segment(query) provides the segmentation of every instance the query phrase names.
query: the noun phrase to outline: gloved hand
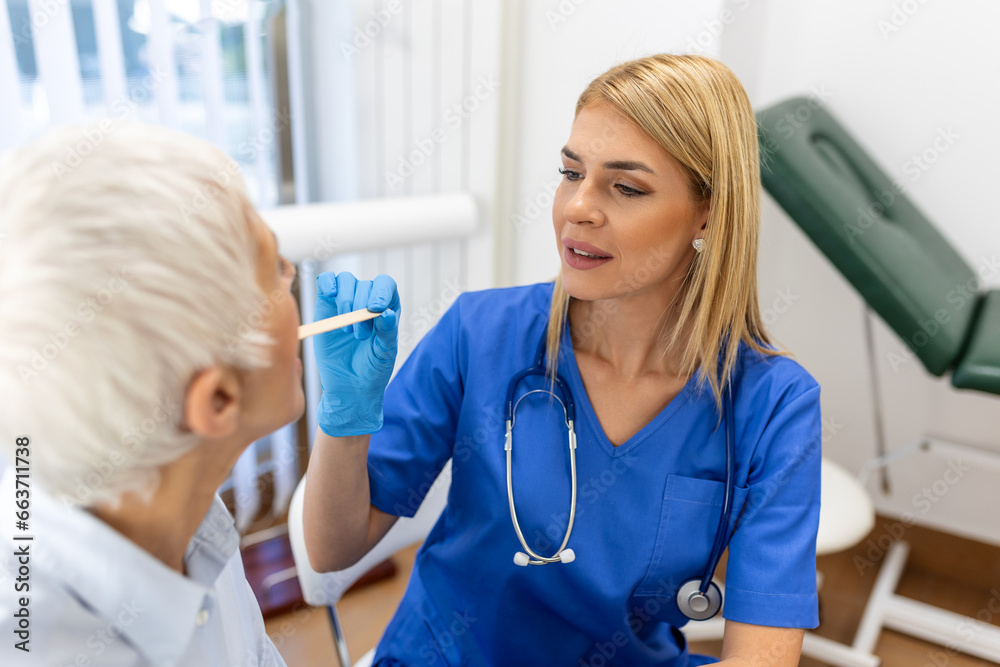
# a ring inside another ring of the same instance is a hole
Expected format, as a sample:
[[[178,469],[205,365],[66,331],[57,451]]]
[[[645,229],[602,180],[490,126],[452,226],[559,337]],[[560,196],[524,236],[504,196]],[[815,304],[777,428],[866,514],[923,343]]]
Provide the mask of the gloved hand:
[[[400,302],[395,281],[387,275],[379,275],[372,281],[359,281],[349,272],[337,274],[327,272],[317,276],[316,320],[364,308],[383,313],[378,318],[314,336],[314,348],[323,391],[318,413],[318,424],[325,433],[334,437],[372,433],[380,429],[383,422],[383,395],[394,366],[397,349]]]

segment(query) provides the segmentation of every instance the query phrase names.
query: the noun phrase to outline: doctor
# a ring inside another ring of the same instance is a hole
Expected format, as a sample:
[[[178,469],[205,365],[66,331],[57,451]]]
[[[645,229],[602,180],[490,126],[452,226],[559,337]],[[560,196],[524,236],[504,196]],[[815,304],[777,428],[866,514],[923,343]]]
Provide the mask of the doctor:
[[[372,324],[319,336],[317,355],[324,387],[358,386],[357,402],[324,399],[306,490],[304,526],[314,568],[335,571],[356,562],[402,516],[411,516],[448,458],[454,463],[447,507],[418,554],[408,589],[378,648],[376,665],[613,665],[677,667],[715,663],[715,658],[689,655],[680,626],[716,612],[721,595],[709,582],[722,548],[728,546],[721,665],[797,665],[804,628],[816,627],[815,542],[819,507],[820,387],[802,367],[770,345],[758,310],[756,278],[760,193],[756,123],[743,87],[727,67],[704,57],[659,55],[618,65],[594,80],[580,96],[569,137],[561,152],[563,178],[553,203],[553,224],[562,270],[554,283],[463,294],[425,337],[384,393],[384,416],[374,409],[393,367],[398,296],[390,278],[361,283],[349,274],[319,276],[318,318],[362,307],[392,311]]]

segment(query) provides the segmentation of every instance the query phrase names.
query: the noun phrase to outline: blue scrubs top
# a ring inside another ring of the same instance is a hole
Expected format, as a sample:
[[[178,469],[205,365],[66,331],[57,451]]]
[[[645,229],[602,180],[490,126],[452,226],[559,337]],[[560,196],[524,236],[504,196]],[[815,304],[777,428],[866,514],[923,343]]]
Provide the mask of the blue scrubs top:
[[[724,490],[726,441],[710,391],[698,391],[696,374],[658,416],[617,448],[606,437],[588,399],[567,332],[560,349],[559,372],[568,383],[576,403],[578,490],[576,521],[568,546],[577,553],[574,563],[519,567],[512,558],[521,548],[511,522],[506,491],[504,397],[511,377],[531,364],[546,327],[553,288],[552,283],[463,294],[414,350],[385,392],[383,428],[372,437],[368,464],[372,504],[390,514],[411,517],[449,457],[454,461],[447,506],[418,553],[407,591],[377,650],[375,664],[396,665],[608,666],[612,665],[678,667],[706,663],[688,652],[680,629],[687,621],[674,604],[677,586],[704,573],[718,524]],[[793,359],[765,356],[742,345],[734,382],[736,475],[723,616],[736,622],[811,629],[818,624],[815,566],[815,541],[819,515],[821,442],[820,387]],[[567,524],[571,490],[567,438],[560,406],[543,394],[532,394],[516,408],[513,447],[513,488],[519,522],[531,549],[548,557],[559,547]],[[517,396],[546,381],[521,383]]]

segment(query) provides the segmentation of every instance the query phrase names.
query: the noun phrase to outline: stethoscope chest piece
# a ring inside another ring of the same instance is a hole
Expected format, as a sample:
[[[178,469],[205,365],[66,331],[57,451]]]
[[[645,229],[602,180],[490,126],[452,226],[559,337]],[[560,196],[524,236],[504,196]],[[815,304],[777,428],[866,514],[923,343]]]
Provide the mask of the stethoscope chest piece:
[[[710,582],[705,591],[701,591],[701,579],[696,578],[687,581],[678,589],[676,600],[679,610],[689,619],[698,621],[710,619],[718,613],[722,605],[722,597],[721,590],[714,582]]]

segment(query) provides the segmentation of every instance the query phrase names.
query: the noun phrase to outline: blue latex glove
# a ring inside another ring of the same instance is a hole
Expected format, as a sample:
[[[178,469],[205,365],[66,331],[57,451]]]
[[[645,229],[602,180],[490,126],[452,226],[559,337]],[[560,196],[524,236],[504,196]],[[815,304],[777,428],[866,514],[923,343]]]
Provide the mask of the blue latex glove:
[[[327,272],[317,276],[316,321],[363,308],[382,313],[378,318],[314,336],[314,349],[323,391],[318,413],[318,424],[325,433],[335,437],[373,433],[381,428],[383,421],[383,394],[392,372],[397,352],[398,326],[400,303],[395,281],[387,275],[379,275],[372,281],[359,281],[349,272],[337,274]]]

